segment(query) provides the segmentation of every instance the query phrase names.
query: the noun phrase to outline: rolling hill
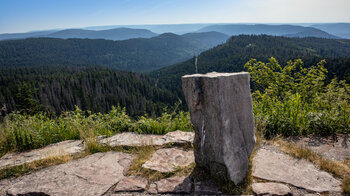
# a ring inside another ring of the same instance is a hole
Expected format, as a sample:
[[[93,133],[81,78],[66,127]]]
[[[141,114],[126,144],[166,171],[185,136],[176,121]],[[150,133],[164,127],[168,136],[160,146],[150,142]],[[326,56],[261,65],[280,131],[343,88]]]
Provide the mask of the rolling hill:
[[[96,31],[94,30],[74,29],[70,29],[59,31],[47,35],[44,37],[57,38],[61,38],[65,39],[70,38],[93,39],[97,39],[118,40],[125,40],[135,38],[149,38],[157,36],[159,34],[157,34],[145,29],[141,29],[121,28],[115,28],[113,29]]]
[[[252,25],[248,24],[227,24],[225,25],[211,25],[198,30],[198,32],[202,32],[215,31],[223,33],[229,35],[240,35],[244,34],[249,35],[261,35],[261,34],[278,36],[299,37],[308,37],[331,38],[338,38],[335,36],[312,27],[306,27],[294,25],[277,25],[255,24]]]
[[[320,24],[315,24],[311,26],[319,29],[343,38],[350,39],[350,23],[322,23]]]
[[[286,34],[282,36],[289,37],[300,37],[298,38],[311,37],[321,38],[332,39],[340,39],[340,37],[332,35],[324,31],[317,29],[313,28],[309,28],[304,31],[299,32],[292,34]]]
[[[32,38],[21,40],[12,40],[0,41],[0,67],[23,66],[58,65],[103,65],[115,69],[142,72],[149,71],[180,62],[190,58],[211,47],[207,44],[199,41],[174,34],[166,33],[149,39],[143,38],[125,40],[121,41],[117,41],[93,39],[68,39],[46,38]]]
[[[0,34],[0,40],[11,40],[15,39],[36,38],[42,37],[57,38],[61,38],[66,39],[71,38],[94,39],[120,40],[123,40],[135,38],[149,38],[159,35],[157,34],[145,29],[121,28],[113,28],[115,29],[101,30],[95,30],[75,29],[55,30],[45,31],[41,31],[24,33],[4,34]]]
[[[209,48],[225,43],[230,36],[229,36],[225,34],[213,31],[212,32],[194,33],[189,33],[182,35],[184,37],[202,42],[202,43],[207,43]]]

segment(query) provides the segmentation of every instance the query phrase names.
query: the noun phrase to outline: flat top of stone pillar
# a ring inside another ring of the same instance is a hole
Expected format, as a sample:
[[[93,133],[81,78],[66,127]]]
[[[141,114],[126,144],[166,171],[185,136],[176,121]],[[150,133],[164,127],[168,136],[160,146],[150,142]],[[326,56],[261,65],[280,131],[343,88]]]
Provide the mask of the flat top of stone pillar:
[[[181,77],[183,78],[200,77],[213,78],[222,77],[226,77],[238,75],[249,75],[249,73],[247,72],[239,72],[227,73],[211,72],[209,73],[203,74],[199,74],[185,75]]]

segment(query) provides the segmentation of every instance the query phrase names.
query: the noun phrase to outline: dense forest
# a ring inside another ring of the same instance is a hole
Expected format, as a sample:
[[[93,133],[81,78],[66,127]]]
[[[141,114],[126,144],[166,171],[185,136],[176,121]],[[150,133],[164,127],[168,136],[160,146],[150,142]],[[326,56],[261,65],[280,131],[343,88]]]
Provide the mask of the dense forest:
[[[27,40],[5,41],[0,42],[0,48],[5,52],[0,52],[0,106],[2,115],[28,107],[43,111],[49,111],[58,114],[68,110],[74,110],[75,105],[84,110],[90,110],[94,112],[108,112],[113,105],[119,105],[126,108],[127,113],[132,116],[138,116],[147,113],[151,115],[159,115],[164,107],[172,107],[179,100],[183,102],[181,109],[187,110],[181,88],[181,76],[195,73],[194,57],[184,62],[167,67],[151,72],[149,76],[111,69],[113,63],[121,63],[112,57],[106,64],[111,63],[109,67],[97,66],[90,66],[101,53],[113,51],[114,46],[121,43],[105,40],[57,39],[25,39]],[[335,76],[339,79],[346,79],[350,82],[350,40],[337,40],[314,38],[288,38],[263,35],[257,36],[242,35],[232,37],[225,43],[200,54],[198,58],[198,73],[204,73],[213,71],[222,72],[236,72],[243,71],[245,63],[253,58],[265,62],[274,57],[283,67],[289,60],[302,59],[305,67],[316,65],[321,59],[326,59],[325,67],[328,71],[328,82]],[[152,69],[145,65],[152,63],[148,60],[159,55],[156,60],[160,62],[164,61],[166,51],[162,51],[157,45],[150,44],[146,47],[155,49],[151,51],[144,49],[144,55],[138,56],[141,52],[131,53],[134,57],[127,60],[130,65],[138,65],[131,62],[141,61],[145,67],[137,71]],[[165,39],[158,42],[162,45],[177,45],[167,41],[169,37],[179,37],[172,34],[165,34],[155,39]],[[200,33],[202,40],[218,33],[210,33],[205,35]],[[127,40],[129,44],[133,42],[138,45],[137,41],[146,39]],[[154,52],[153,57],[149,57],[150,52]],[[185,35],[193,38],[198,35]],[[135,68],[138,66],[129,66]]]
[[[244,64],[252,58],[262,61],[267,61],[272,57],[276,58],[281,65],[285,65],[287,61],[300,58],[302,59],[306,67],[313,65],[325,58],[327,62],[325,66],[328,70],[328,78],[330,79],[336,76],[340,79],[348,78],[350,82],[350,40],[337,40],[317,38],[291,38],[261,35],[241,35],[231,37],[226,43],[201,53],[198,57],[198,73],[203,73],[215,71],[218,72],[239,72],[244,70]],[[195,73],[195,60],[193,58],[184,62],[163,68],[153,72],[149,75],[158,80],[161,86],[174,92],[183,99],[181,87],[181,76]]]
[[[149,71],[186,60],[201,52],[210,48],[210,45],[196,40],[169,33],[148,39],[144,38],[116,41],[97,39],[67,39],[45,38],[33,38],[21,40],[0,41],[0,67],[27,66],[37,66],[60,65],[72,66],[73,65],[101,65],[121,70],[125,70],[138,72]]]
[[[158,115],[162,112],[164,107],[174,103],[178,100],[170,91],[156,87],[155,81],[144,75],[122,71],[117,71],[102,67],[75,67],[53,66],[41,66],[37,67],[0,68],[0,108],[1,115],[4,115],[13,111],[26,109],[53,112],[58,114],[63,111],[74,110],[76,105],[83,110],[89,110],[95,112],[108,112],[114,104],[114,106],[119,105],[126,108],[127,113],[132,116],[139,116],[147,113],[151,115]]]

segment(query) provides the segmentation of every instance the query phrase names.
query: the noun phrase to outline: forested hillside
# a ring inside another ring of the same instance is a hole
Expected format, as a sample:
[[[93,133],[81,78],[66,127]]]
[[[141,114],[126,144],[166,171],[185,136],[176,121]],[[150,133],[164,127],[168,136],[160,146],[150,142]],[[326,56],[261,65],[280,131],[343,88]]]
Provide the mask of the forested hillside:
[[[30,94],[28,104],[38,103],[43,105],[42,110],[47,108],[56,113],[74,109],[74,104],[85,110],[91,110],[95,112],[108,112],[112,105],[120,105],[126,108],[129,115],[136,116],[146,113],[159,114],[164,106],[173,106],[178,100],[183,98],[181,87],[181,75],[195,73],[194,58],[178,64],[154,71],[150,75],[153,79],[145,76],[127,72],[116,71],[108,68],[89,66],[90,64],[105,65],[115,68],[120,68],[120,63],[124,62],[134,69],[140,68],[136,71],[145,71],[146,67],[153,66],[152,62],[172,62],[166,58],[168,51],[162,51],[161,48],[168,48],[172,52],[185,47],[181,46],[181,40],[185,38],[172,34],[164,34],[158,37],[150,39],[136,39],[120,42],[103,40],[59,39],[32,39],[0,42],[0,66],[0,107],[6,105],[7,113],[15,110],[21,107],[20,98]],[[232,37],[225,43],[200,54],[198,58],[198,73],[204,73],[213,71],[222,72],[238,72],[244,70],[244,64],[252,58],[267,62],[271,57],[275,57],[283,67],[288,60],[301,58],[307,67],[315,64],[325,58],[327,62],[325,65],[328,70],[328,79],[336,76],[340,79],[350,78],[350,40],[337,40],[313,38],[288,38],[262,35],[258,36],[241,35]],[[199,39],[205,37],[211,37],[211,34],[192,34],[190,37]],[[27,92],[19,93],[28,86],[30,90]],[[137,62],[146,66],[138,68]],[[110,53],[110,57],[102,56],[106,53]],[[156,40],[150,44],[152,39]]]
[[[110,110],[113,105],[125,107],[128,114],[134,116],[142,115],[145,113],[159,115],[164,107],[174,103],[178,100],[170,91],[155,87],[155,81],[144,75],[129,72],[117,71],[101,67],[71,67],[43,66],[41,67],[5,68],[0,68],[0,107],[2,107],[0,113],[3,115],[12,111],[25,109],[47,111],[58,113],[69,110],[74,110],[76,105],[83,110],[90,110],[96,112],[106,112]]]
[[[238,72],[244,70],[244,64],[252,58],[264,61],[268,61],[270,57],[275,57],[284,66],[288,60],[300,58],[304,61],[306,67],[313,65],[323,59],[328,60],[325,65],[329,72],[328,74],[329,78],[337,77],[343,79],[350,76],[350,40],[336,40],[316,38],[290,38],[261,35],[242,35],[232,37],[225,43],[202,53],[198,57],[198,72],[203,73],[215,71],[218,72]],[[175,92],[182,98],[181,83],[181,76],[195,73],[194,58],[190,60],[152,72],[151,76],[159,80],[159,84]]]
[[[120,41],[101,40],[93,39],[70,39],[38,38],[33,38],[22,40],[16,40],[0,41],[0,67],[28,66],[70,65],[102,65],[116,69],[140,72],[152,70],[183,61],[192,57],[211,47],[208,44],[192,39],[169,33],[148,39],[143,38]]]

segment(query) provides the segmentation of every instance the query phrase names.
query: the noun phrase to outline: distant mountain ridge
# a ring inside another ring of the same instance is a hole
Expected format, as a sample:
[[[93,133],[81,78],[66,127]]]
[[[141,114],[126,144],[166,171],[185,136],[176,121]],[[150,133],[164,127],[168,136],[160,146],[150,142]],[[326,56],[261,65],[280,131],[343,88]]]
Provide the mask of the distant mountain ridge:
[[[350,23],[322,23],[318,24],[294,24],[296,25],[286,24],[282,25],[270,24],[174,24],[152,25],[122,25],[100,26],[90,27],[75,29],[53,30],[22,33],[12,33],[0,34],[0,40],[19,39],[43,37],[62,38],[78,38],[97,39],[120,40],[124,40],[134,38],[148,38],[156,36],[163,33],[173,33],[178,35],[205,32],[213,32],[213,31],[231,36],[236,35],[245,34],[252,35],[250,34],[258,35],[262,34],[279,36],[294,37],[308,37],[331,38],[331,39],[342,38],[350,39]]]
[[[94,30],[76,29],[72,29],[45,31],[31,32],[27,33],[9,34],[0,34],[0,40],[18,39],[33,38],[45,37],[54,38],[59,38],[66,39],[71,38],[92,39],[96,39],[119,40],[123,40],[135,38],[149,38],[157,36],[158,34],[146,29],[119,28],[113,28],[115,29],[101,30]]]
[[[223,33],[231,36],[236,35],[243,35],[241,34],[250,35],[260,35],[262,34],[278,36],[297,37],[308,37],[329,38],[334,39],[339,37],[330,34],[321,30],[312,27],[308,27],[293,25],[277,25],[255,24],[251,25],[243,24],[229,24],[225,25],[212,25],[202,28],[196,32],[203,32],[214,31]]]
[[[65,39],[70,38],[93,39],[97,39],[118,40],[125,40],[135,38],[149,38],[157,36],[159,34],[157,34],[145,29],[141,29],[121,28],[117,28],[113,29],[96,31],[94,30],[74,29],[70,29],[59,31],[47,35],[44,37],[57,38],[61,38]]]
[[[59,31],[57,30],[49,30],[47,31],[38,31],[22,33],[10,33],[0,34],[0,40],[8,40],[19,39],[23,39],[33,37],[38,37],[45,36],[54,32]]]

